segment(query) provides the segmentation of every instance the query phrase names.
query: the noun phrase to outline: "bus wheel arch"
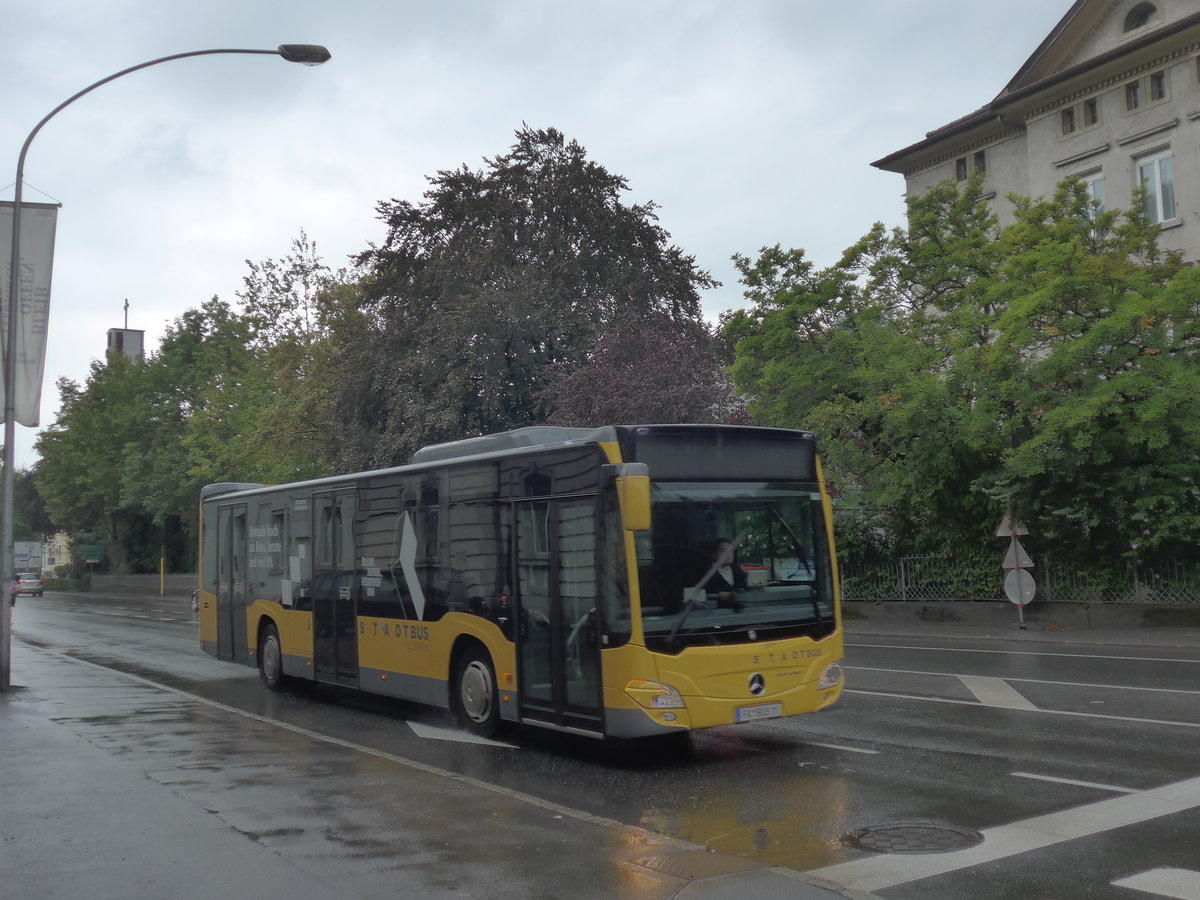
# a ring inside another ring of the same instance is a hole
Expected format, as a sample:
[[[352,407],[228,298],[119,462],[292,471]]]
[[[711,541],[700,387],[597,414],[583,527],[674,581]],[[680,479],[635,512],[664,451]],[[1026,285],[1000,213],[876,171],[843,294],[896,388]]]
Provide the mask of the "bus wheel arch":
[[[493,737],[500,729],[499,693],[494,664],[486,647],[476,639],[464,638],[456,645],[452,656],[450,690],[450,708],[464,728],[474,734],[483,737]]]
[[[258,666],[261,678],[268,690],[279,691],[285,687],[287,679],[283,671],[283,658],[278,629],[271,619],[263,619],[259,626],[258,645]]]

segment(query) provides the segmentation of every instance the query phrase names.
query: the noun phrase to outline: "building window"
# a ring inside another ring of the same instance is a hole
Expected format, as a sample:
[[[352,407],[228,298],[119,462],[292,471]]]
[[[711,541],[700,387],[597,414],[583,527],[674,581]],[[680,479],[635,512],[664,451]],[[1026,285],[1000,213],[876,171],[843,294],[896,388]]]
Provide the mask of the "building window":
[[[1167,98],[1167,78],[1165,70],[1150,75],[1148,80],[1149,84],[1149,99],[1151,103],[1163,101]]]
[[[1166,151],[1135,160],[1138,184],[1145,189],[1146,194],[1144,211],[1151,222],[1160,223],[1176,218],[1176,209],[1173,170],[1173,157],[1170,151]]]
[[[1158,10],[1154,4],[1149,2],[1144,2],[1138,4],[1131,9],[1124,20],[1123,32],[1128,33],[1143,28],[1157,20],[1158,16]]]
[[[974,153],[974,165],[975,171],[981,174],[986,174],[987,170],[986,163],[986,158],[985,151],[981,150]]]
[[[1138,108],[1141,104],[1141,87],[1140,82],[1136,81],[1126,85],[1125,92],[1126,106],[1127,110],[1133,110]]]
[[[1097,172],[1083,177],[1087,190],[1088,194],[1095,204],[1095,214],[1103,213],[1105,209],[1105,180],[1103,172]]]
[[[967,160],[966,157],[961,157],[956,160],[955,167],[955,176],[957,181],[965,181],[968,176]]]
[[[1099,216],[1105,212],[1105,180],[1103,170],[1081,176],[1092,205],[1089,211],[1089,218],[1094,223]],[[1105,232],[1098,230],[1093,230],[1092,237],[1103,237]]]
[[[1098,98],[1091,98],[1082,101],[1080,104],[1062,109],[1060,113],[1060,131],[1063,136],[1070,135],[1080,130],[1085,130],[1096,127],[1100,120],[1100,107]]]

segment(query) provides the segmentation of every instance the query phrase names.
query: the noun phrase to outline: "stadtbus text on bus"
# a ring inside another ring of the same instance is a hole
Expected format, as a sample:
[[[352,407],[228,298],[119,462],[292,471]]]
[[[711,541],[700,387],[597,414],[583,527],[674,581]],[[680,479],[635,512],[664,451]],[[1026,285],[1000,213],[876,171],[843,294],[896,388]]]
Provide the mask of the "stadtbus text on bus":
[[[202,492],[199,638],[205,652],[257,668],[270,690],[296,679],[329,683],[450,709],[470,731],[491,736],[503,723],[520,723],[599,737],[636,738],[828,710],[838,702],[842,688],[843,639],[830,505],[813,436],[797,431],[738,426],[650,425],[581,429],[538,426],[423,448],[401,467],[277,486],[237,483],[210,484]]]

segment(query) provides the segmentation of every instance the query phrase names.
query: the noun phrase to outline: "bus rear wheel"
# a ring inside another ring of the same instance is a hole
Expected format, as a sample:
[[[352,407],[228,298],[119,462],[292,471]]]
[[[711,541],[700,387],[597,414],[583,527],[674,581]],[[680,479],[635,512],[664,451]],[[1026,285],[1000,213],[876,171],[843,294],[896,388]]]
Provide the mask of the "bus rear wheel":
[[[498,699],[494,669],[487,651],[477,646],[471,646],[459,657],[454,684],[454,697],[457,716],[462,725],[470,732],[482,737],[492,737],[497,733],[500,723]]]
[[[272,624],[268,624],[263,630],[259,643],[258,654],[260,674],[264,684],[268,690],[277,691],[282,690],[285,685],[286,677],[283,672],[281,646],[277,628]]]

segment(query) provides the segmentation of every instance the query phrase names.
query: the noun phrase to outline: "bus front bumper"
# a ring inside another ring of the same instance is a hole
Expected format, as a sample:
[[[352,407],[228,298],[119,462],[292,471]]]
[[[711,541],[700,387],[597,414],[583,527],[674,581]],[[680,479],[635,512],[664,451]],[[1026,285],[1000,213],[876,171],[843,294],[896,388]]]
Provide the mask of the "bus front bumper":
[[[741,724],[831,710],[840,705],[844,681],[825,687],[813,681],[786,692],[747,700],[689,696],[683,695],[681,708],[647,708],[631,700],[628,694],[622,694],[623,703],[619,706],[609,705],[606,709],[606,733],[617,738],[639,738],[721,726]]]

